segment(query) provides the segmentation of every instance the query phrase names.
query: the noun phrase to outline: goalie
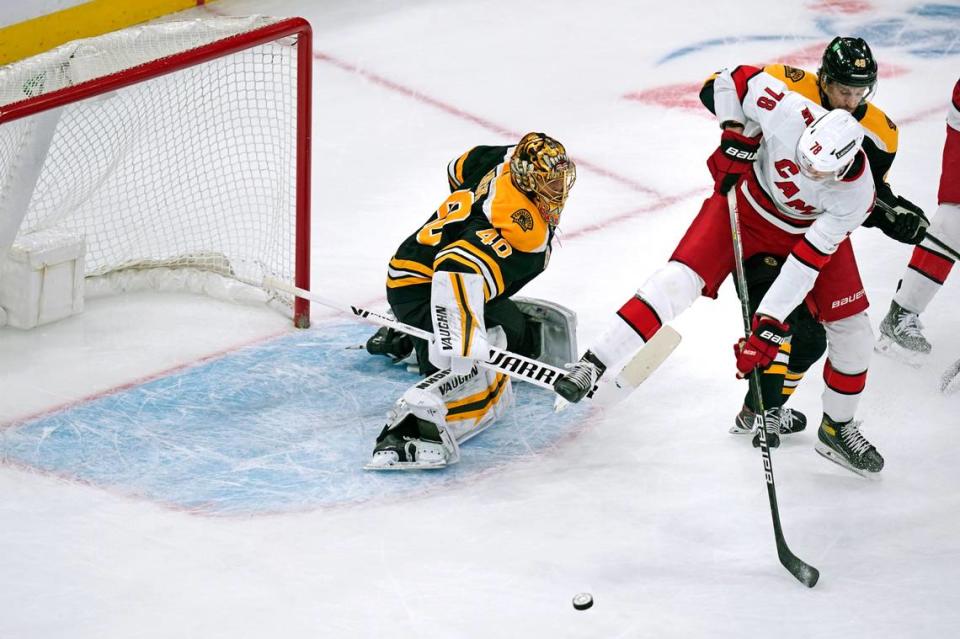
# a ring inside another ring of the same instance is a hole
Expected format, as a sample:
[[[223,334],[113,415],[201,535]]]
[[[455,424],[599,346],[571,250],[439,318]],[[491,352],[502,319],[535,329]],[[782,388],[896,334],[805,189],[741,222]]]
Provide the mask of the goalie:
[[[450,162],[447,170],[451,193],[427,221],[403,242],[389,262],[386,286],[389,305],[399,321],[433,332],[435,336],[429,343],[383,327],[366,343],[369,353],[389,356],[398,361],[414,361],[424,379],[408,390],[395,404],[377,440],[368,469],[439,468],[459,460],[459,444],[490,426],[513,402],[510,377],[475,366],[475,361],[487,358],[490,345],[560,365],[576,354],[574,314],[563,307],[538,300],[511,299],[522,287],[546,269],[550,256],[551,242],[577,172],[563,145],[545,134],[532,131],[512,146],[477,146]]]

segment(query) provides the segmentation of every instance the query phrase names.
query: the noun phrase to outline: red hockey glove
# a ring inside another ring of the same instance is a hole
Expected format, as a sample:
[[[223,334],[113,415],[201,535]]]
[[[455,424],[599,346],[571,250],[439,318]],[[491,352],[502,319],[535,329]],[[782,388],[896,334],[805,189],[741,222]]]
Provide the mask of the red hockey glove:
[[[736,359],[737,377],[741,379],[745,377],[756,367],[765,368],[772,362],[789,332],[789,325],[767,316],[761,315],[754,315],[752,321],[752,331],[749,337],[745,339],[741,338],[734,346]]]
[[[757,159],[757,153],[760,143],[760,136],[754,137],[747,137],[732,129],[727,129],[722,133],[720,145],[714,153],[707,159],[707,166],[715,182],[715,192],[725,195],[737,182],[740,176],[749,170],[752,164]]]

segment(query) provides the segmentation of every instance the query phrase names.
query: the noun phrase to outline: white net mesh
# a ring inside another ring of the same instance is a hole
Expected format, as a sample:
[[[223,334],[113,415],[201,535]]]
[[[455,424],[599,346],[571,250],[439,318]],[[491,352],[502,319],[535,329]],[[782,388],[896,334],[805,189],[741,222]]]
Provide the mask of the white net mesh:
[[[56,227],[85,237],[87,275],[101,275],[119,269],[182,265],[212,271],[259,287],[264,275],[293,279],[296,245],[297,55],[295,38],[286,38],[244,50],[40,114],[0,125],[0,253],[18,235]],[[6,105],[169,56],[273,23],[272,19],[256,18],[220,18],[146,25],[70,44],[0,69],[0,105]]]

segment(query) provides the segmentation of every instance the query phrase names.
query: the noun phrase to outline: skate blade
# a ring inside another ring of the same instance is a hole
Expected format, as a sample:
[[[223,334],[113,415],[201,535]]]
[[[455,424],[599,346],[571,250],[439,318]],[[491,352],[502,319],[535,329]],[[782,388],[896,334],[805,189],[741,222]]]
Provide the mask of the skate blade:
[[[879,472],[876,473],[856,468],[849,463],[846,459],[839,455],[832,449],[818,441],[815,446],[815,450],[823,457],[848,470],[862,477],[872,480],[879,480]]]
[[[881,335],[880,339],[876,342],[874,349],[877,353],[886,356],[915,368],[919,368],[923,366],[929,357],[929,353],[922,353],[910,350],[903,347],[887,336]]]
[[[433,470],[445,468],[449,465],[445,462],[399,462],[389,465],[374,465],[369,463],[363,466],[363,470],[380,471],[404,471],[427,470]]]
[[[736,435],[747,435],[752,434],[755,432],[752,428],[748,430],[743,428],[737,424],[733,424],[728,431],[728,433]]]

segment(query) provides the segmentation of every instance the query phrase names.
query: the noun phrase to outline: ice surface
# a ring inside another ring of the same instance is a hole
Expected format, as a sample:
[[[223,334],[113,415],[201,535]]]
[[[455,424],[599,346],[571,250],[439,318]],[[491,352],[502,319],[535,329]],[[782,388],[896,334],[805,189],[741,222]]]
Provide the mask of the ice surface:
[[[786,439],[773,458],[785,535],[794,553],[821,569],[821,582],[811,591],[796,583],[777,562],[760,458],[747,439],[726,434],[745,389],[734,377],[729,348],[740,327],[738,305],[728,284],[717,301],[701,300],[675,323],[685,340],[663,367],[625,404],[568,424],[549,412],[514,416],[481,436],[506,438],[487,451],[481,438],[464,446],[464,471],[420,479],[360,473],[327,503],[314,490],[337,463],[320,464],[320,442],[302,424],[273,425],[258,441],[256,423],[240,424],[222,463],[196,466],[219,450],[203,441],[202,424],[167,422],[163,440],[129,420],[178,382],[196,411],[237,395],[227,363],[261,352],[236,378],[251,381],[269,404],[248,412],[262,420],[283,403],[329,392],[322,372],[304,363],[277,375],[276,386],[262,380],[272,346],[302,341],[278,314],[191,296],[142,293],[90,300],[84,314],[28,333],[0,329],[0,427],[7,452],[0,469],[0,637],[651,637],[951,637],[960,623],[959,396],[938,393],[939,375],[960,356],[956,325],[960,287],[951,279],[923,317],[935,351],[919,371],[877,356],[872,363],[859,417],[888,462],[879,481],[868,482],[816,456],[813,430]],[[325,295],[364,306],[382,304],[385,264],[395,247],[443,199],[446,162],[473,144],[506,143],[533,128],[557,136],[578,161],[579,177],[563,219],[564,235],[547,272],[523,293],[552,299],[579,312],[581,345],[597,337],[606,319],[669,254],[710,186],[704,160],[716,145],[717,128],[690,97],[703,77],[722,66],[782,59],[814,70],[818,50],[837,32],[867,36],[882,66],[878,102],[900,126],[900,150],[889,177],[895,191],[934,212],[947,100],[958,73],[960,12],[953,4],[857,0],[793,3],[477,2],[334,2],[223,0],[196,11],[306,15],[315,27],[314,229],[313,282]],[[864,228],[852,236],[877,327],[911,250]],[[377,373],[373,394],[354,387],[338,401],[355,401],[362,425],[343,435],[340,461],[366,456],[382,409],[406,381]],[[817,420],[822,383],[816,365],[790,403]],[[318,343],[347,329],[316,306]],[[596,599],[590,611],[574,611],[570,598],[586,590]],[[243,493],[237,487],[254,477],[263,491]]]
[[[364,342],[373,329],[352,323],[347,325],[327,324],[275,338],[136,385],[85,400],[0,431],[0,457],[12,465],[31,468],[199,514],[244,515],[310,510],[381,500],[397,500],[416,493],[436,490],[524,459],[530,460],[580,431],[589,412],[587,404],[571,408],[550,419],[554,394],[524,384],[516,389],[516,406],[493,428],[464,444],[463,463],[429,473],[371,473],[363,470],[393,400],[419,379],[402,366],[351,347]]]

